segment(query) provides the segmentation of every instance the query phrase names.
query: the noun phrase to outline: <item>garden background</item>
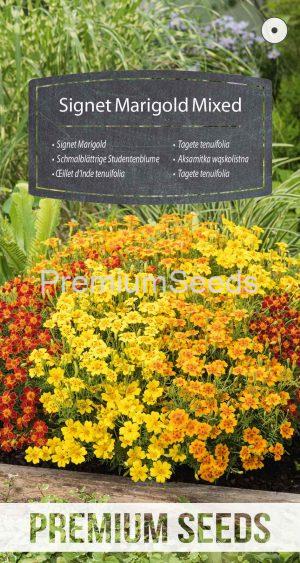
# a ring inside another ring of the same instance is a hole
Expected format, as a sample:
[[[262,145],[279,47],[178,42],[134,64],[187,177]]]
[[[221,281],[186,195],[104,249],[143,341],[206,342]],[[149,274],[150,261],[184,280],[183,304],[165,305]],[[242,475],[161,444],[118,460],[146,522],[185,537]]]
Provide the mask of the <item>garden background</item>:
[[[242,228],[259,227],[260,251],[265,253],[283,247],[294,261],[299,252],[300,220],[300,173],[299,169],[300,147],[300,5],[293,0],[207,0],[190,2],[147,0],[4,0],[0,1],[0,281],[5,293],[13,293],[16,276],[32,277],[32,272],[37,272],[43,260],[54,259],[56,251],[72,252],[72,235],[85,229],[89,233],[98,228],[99,222],[122,225],[130,213],[138,218],[141,226],[150,224],[159,233],[166,216],[178,212],[183,221],[193,213],[193,224],[214,223],[222,230],[226,220]],[[265,198],[195,205],[135,207],[41,200],[29,196],[27,189],[28,144],[27,139],[28,111],[27,93],[29,80],[36,77],[105,70],[129,70],[134,69],[174,69],[235,73],[272,79],[274,100],[273,117],[273,194]],[[271,16],[284,18],[288,26],[288,37],[278,45],[267,44],[261,37],[261,22]],[[2,316],[8,297],[2,298],[0,342],[9,336],[4,327],[10,320]],[[0,395],[7,391],[3,378],[13,370],[1,364]],[[97,556],[93,560],[118,561],[117,556]],[[127,560],[150,560],[150,556],[130,556]],[[114,264],[108,262],[107,267],[119,267],[118,257],[113,256]],[[246,230],[233,232],[233,238],[245,235]],[[32,337],[27,349],[35,349],[36,340]],[[19,382],[23,391],[29,387],[27,380]],[[23,414],[24,396],[17,409]],[[284,361],[289,369],[293,360],[286,357]],[[300,302],[293,301],[290,307],[293,312]],[[288,560],[284,556],[274,555],[274,560]],[[203,556],[191,556],[191,560],[201,561]],[[293,280],[297,266],[292,262]],[[298,345],[294,336],[294,352]],[[3,556],[5,561],[16,560]],[[174,554],[169,561],[177,560]],[[257,243],[252,238],[249,245]]]

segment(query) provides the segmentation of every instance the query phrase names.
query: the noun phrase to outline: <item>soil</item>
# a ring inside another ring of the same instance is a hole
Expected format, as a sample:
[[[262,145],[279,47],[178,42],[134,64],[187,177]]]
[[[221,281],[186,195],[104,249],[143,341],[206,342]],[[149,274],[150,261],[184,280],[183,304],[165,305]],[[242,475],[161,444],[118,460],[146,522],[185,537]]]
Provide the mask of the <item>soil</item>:
[[[300,441],[298,436],[292,445],[289,455],[286,454],[280,462],[267,461],[264,468],[260,470],[251,471],[241,474],[232,474],[227,477],[221,477],[215,484],[227,487],[273,491],[295,493],[300,493]],[[92,461],[76,466],[71,464],[65,469],[68,470],[104,474],[123,474],[105,464],[96,461]],[[196,481],[192,470],[184,465],[180,465],[176,470],[171,480],[178,482],[208,484],[202,480]],[[9,453],[0,452],[0,463],[6,463],[16,465],[28,465],[22,453]],[[40,467],[54,468],[53,464],[45,463],[40,463]]]

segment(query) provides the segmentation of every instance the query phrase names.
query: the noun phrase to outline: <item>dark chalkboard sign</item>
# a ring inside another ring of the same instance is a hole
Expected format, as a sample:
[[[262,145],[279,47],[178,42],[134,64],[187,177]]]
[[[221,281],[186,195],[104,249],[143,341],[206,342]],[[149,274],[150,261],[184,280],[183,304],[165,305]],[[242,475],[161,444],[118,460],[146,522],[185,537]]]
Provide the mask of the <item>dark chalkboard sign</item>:
[[[271,85],[269,80],[242,76],[175,71],[133,71],[129,72],[104,72],[35,79],[30,82],[29,147],[29,181],[30,193],[37,196],[111,203],[146,204],[204,202],[263,196],[271,192]]]

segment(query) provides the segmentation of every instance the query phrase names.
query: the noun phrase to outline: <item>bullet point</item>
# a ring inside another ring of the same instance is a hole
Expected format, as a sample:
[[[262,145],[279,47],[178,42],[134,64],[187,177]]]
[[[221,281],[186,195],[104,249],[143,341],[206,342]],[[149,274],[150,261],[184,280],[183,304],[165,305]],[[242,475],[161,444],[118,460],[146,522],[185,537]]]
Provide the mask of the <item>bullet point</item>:
[[[52,158],[52,161],[54,161],[54,158]]]
[[[177,175],[175,174],[177,173],[173,173],[173,176]]]
[[[174,143],[173,146],[174,147],[177,145]]]
[[[53,176],[56,174],[52,173],[52,177]]]
[[[52,147],[56,146],[54,145],[56,144],[52,143]]]
[[[173,162],[174,161],[177,159],[173,158]]]

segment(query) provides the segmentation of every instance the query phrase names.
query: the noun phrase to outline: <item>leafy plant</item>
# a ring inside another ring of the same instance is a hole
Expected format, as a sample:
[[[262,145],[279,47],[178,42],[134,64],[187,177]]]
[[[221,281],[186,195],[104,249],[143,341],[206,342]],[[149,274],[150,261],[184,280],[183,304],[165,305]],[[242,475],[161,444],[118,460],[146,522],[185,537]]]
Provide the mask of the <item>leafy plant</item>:
[[[258,563],[299,563],[299,554],[257,553],[180,553],[111,553],[53,553],[55,554],[46,553],[42,554],[32,553],[25,554],[18,553],[14,554],[0,554],[0,563],[12,563],[30,561],[37,563],[75,563],[87,562],[110,563],[174,563],[182,561],[189,563]]]
[[[288,25],[288,33],[286,38],[280,46],[280,49],[284,55],[284,58],[287,72],[292,72],[299,71],[300,65],[300,48],[299,44],[300,18],[299,3],[294,0],[265,0],[264,5],[264,12],[266,17],[278,17],[283,19]]]
[[[59,221],[60,209],[60,203],[58,200],[46,199],[41,199],[36,206],[34,197],[30,195],[26,184],[20,183],[5,202],[0,213],[0,283],[4,283],[7,280],[34,265],[41,255],[45,254],[47,248],[43,244],[53,233]]]
[[[291,157],[300,153],[300,75],[295,73],[295,74],[284,76],[281,82],[280,88],[276,105],[273,113],[274,135],[275,140],[284,143],[290,144],[281,148],[281,155],[287,155]]]

